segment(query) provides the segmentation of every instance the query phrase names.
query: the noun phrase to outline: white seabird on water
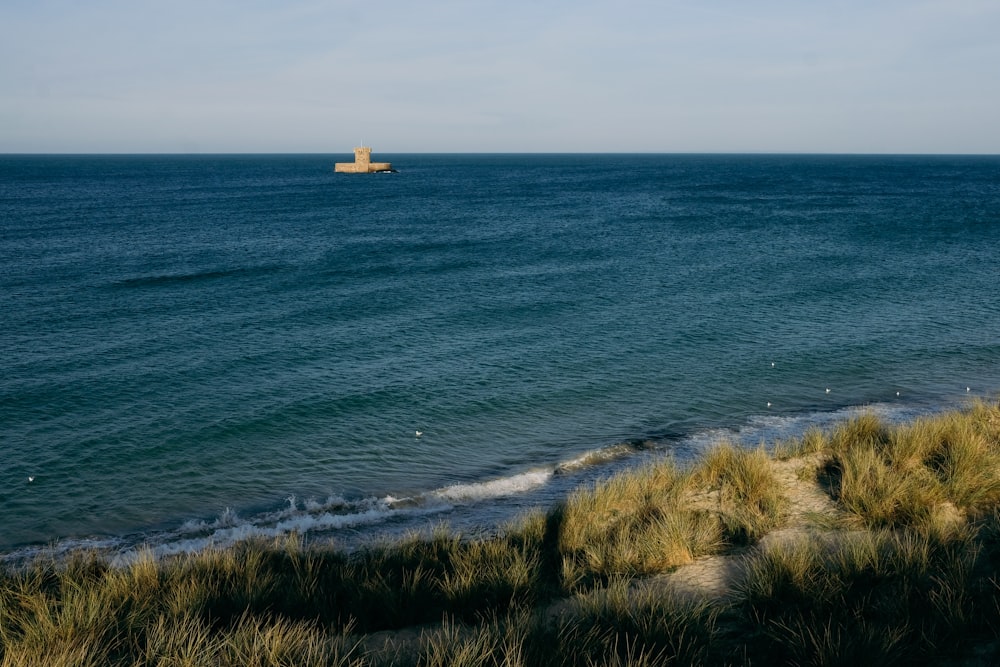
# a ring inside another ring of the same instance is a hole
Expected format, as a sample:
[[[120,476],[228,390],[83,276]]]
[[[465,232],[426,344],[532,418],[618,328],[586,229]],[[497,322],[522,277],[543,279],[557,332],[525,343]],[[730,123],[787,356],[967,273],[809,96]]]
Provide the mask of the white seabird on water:
[[[420,437],[423,435],[423,432],[419,430],[416,430],[415,433],[415,437],[419,438]]]
[[[35,480],[35,476],[28,476],[28,482],[31,483]]]

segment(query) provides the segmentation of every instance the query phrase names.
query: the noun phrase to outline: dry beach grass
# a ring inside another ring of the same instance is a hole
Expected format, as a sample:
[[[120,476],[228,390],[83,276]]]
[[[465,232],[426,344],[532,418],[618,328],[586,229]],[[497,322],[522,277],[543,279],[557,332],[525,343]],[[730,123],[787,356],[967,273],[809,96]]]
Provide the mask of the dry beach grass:
[[[465,539],[446,530],[348,554],[330,548],[304,547],[295,537],[157,561],[145,556],[127,567],[113,568],[94,555],[80,554],[67,562],[38,562],[26,570],[6,571],[0,579],[0,665],[414,665],[905,664],[991,664],[1000,653],[1000,404],[979,402],[964,410],[892,426],[867,413],[824,433],[816,431],[766,450],[720,445],[689,468],[666,461],[576,490],[561,506],[527,516],[489,539]]]

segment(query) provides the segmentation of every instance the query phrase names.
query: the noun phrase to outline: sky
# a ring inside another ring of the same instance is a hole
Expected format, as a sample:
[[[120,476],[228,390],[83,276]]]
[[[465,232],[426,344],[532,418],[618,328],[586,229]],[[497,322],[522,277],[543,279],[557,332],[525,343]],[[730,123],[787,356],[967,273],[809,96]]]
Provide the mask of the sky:
[[[422,0],[156,0],[4,0],[0,5],[0,153],[348,153],[363,141],[379,154],[434,152],[633,152],[1000,153],[1000,0]]]

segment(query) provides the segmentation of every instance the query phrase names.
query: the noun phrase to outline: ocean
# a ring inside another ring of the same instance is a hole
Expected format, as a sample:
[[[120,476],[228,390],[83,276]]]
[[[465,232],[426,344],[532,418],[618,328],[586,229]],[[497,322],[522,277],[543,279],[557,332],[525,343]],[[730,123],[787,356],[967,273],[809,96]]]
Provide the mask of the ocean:
[[[364,175],[334,174],[331,155],[0,156],[0,551],[6,560],[90,546],[123,555],[141,547],[163,555],[289,533],[346,546],[444,523],[469,534],[490,531],[521,512],[555,503],[574,487],[661,456],[686,461],[722,439],[754,447],[869,410],[895,421],[998,396],[1000,372],[1000,157],[943,156],[377,154],[399,173]]]

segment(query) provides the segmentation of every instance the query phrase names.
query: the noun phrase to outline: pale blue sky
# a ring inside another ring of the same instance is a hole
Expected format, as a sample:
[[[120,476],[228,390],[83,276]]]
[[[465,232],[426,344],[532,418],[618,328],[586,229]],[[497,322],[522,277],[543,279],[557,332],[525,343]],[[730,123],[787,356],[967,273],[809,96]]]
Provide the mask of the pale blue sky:
[[[347,153],[362,139],[379,153],[426,152],[748,152],[1000,153],[1000,0],[837,0],[829,2],[746,0],[567,1],[227,0],[118,1],[4,0],[0,6],[0,152],[276,152]]]

